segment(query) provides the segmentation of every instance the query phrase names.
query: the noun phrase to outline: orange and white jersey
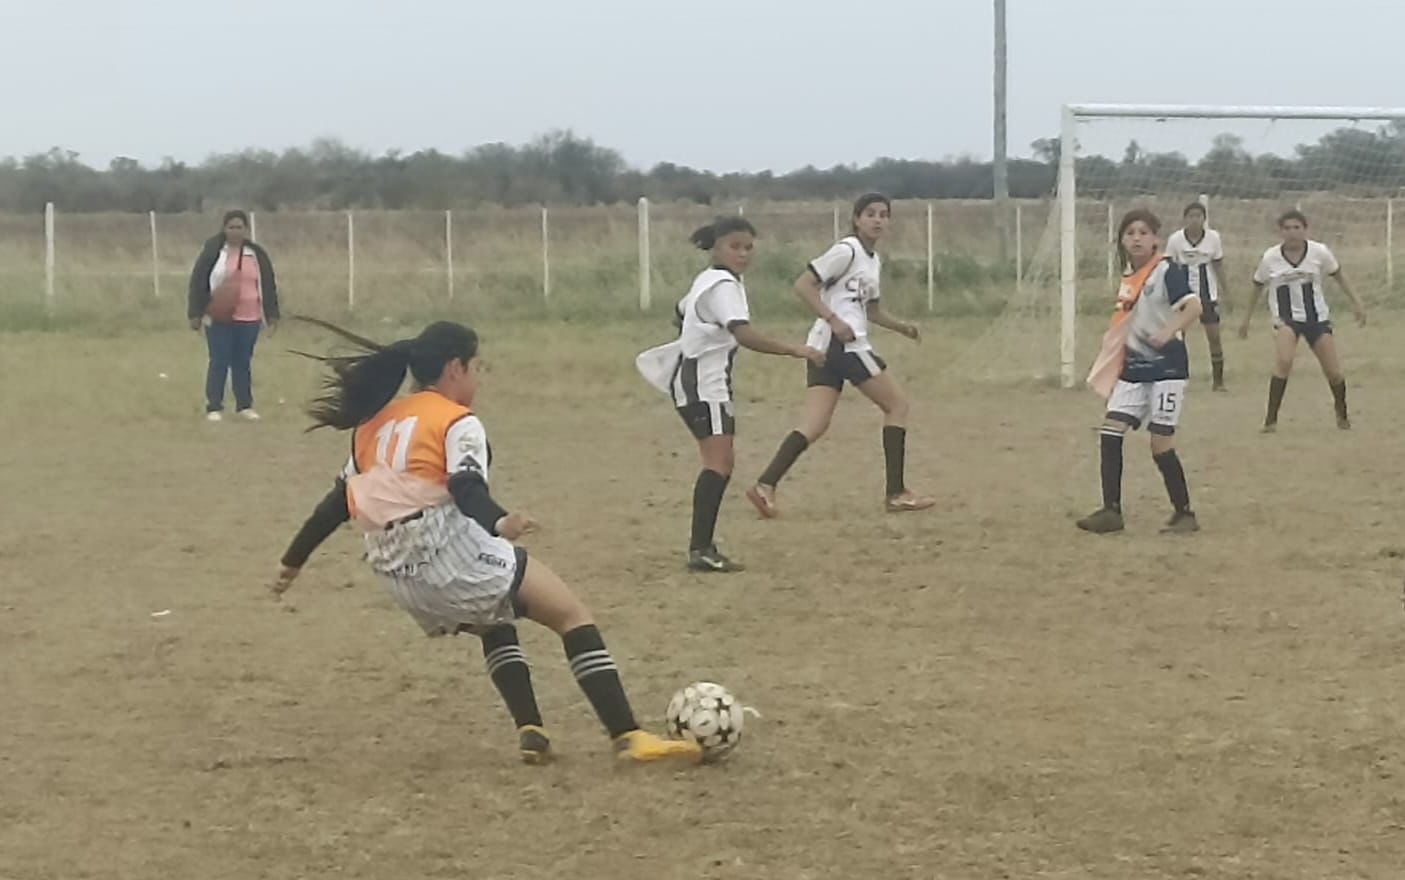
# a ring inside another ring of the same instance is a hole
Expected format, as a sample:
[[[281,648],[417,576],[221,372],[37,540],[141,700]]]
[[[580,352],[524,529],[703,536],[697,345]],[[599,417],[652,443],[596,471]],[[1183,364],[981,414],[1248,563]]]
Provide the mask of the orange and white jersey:
[[[394,400],[354,431],[351,458],[345,471],[348,507],[354,520],[366,530],[382,529],[389,524],[449,502],[448,478],[463,469],[475,469],[487,482],[489,451],[485,430],[469,408],[454,402],[436,391],[425,390]]]

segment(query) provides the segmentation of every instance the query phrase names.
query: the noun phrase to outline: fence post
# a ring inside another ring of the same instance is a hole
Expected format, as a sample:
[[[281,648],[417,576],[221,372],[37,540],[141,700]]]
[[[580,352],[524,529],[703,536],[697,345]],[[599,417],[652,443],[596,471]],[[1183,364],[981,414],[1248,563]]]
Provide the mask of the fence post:
[[[1388,198],[1386,205],[1385,253],[1386,265],[1387,289],[1389,293],[1393,294],[1394,288],[1393,232],[1394,218],[1393,206],[1394,202],[1393,198]]]
[[[639,307],[641,311],[648,311],[651,304],[651,284],[650,223],[649,202],[646,197],[641,197],[638,202],[637,211],[639,278]]]
[[[353,211],[348,211],[346,216],[347,220],[348,272],[347,307],[349,312],[354,310],[355,302],[355,246],[354,215]]]
[[[445,254],[447,282],[447,297],[451,302],[454,298],[455,293],[454,286],[453,239],[452,209],[447,209],[445,213]]]
[[[1017,202],[1015,206],[1015,262],[1017,286],[1023,283],[1023,234],[1022,205]]]
[[[933,206],[929,200],[926,205],[926,277],[927,309],[930,313],[934,307],[934,229]]]
[[[550,270],[549,247],[549,215],[547,205],[542,205],[541,210],[541,232],[543,271],[542,279],[544,301],[550,301]]]
[[[840,237],[840,207],[836,205],[832,207],[833,221],[833,238],[836,242]]]
[[[151,241],[151,250],[153,281],[153,290],[155,298],[159,300],[161,298],[157,219],[155,210],[149,212],[149,218]]]
[[[249,211],[249,238],[254,241],[258,242],[256,218],[257,215],[255,211]]]
[[[46,310],[52,313],[54,304],[55,292],[55,208],[53,202],[46,202],[44,215],[46,247],[45,256],[45,286]]]
[[[1116,221],[1114,203],[1109,201],[1107,205],[1107,236],[1106,240],[1107,254],[1107,277],[1109,281],[1115,280],[1117,273],[1117,246]]]

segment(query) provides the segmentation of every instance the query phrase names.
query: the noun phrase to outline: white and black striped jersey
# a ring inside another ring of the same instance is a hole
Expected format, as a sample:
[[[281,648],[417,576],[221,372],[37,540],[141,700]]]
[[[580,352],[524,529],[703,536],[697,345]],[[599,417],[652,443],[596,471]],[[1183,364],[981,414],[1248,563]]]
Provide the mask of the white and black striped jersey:
[[[1301,259],[1296,263],[1288,259],[1281,245],[1270,248],[1265,253],[1253,277],[1254,282],[1267,288],[1269,309],[1276,321],[1284,323],[1292,322],[1312,324],[1329,321],[1330,311],[1324,295],[1325,279],[1341,271],[1338,260],[1326,245],[1316,241],[1309,241]]]
[[[831,311],[853,329],[856,339],[845,344],[845,352],[871,351],[872,347],[868,339],[867,305],[880,299],[881,260],[877,253],[869,252],[857,236],[848,236],[835,243],[830,249],[810,263],[808,268],[820,283],[822,300]],[[831,328],[825,320],[817,319],[807,339],[807,345],[821,351],[829,350]]]
[[[679,341],[681,357],[670,385],[675,404],[680,407],[701,402],[723,403],[732,400],[732,369],[738,345],[732,331],[736,326],[750,322],[749,305],[742,280],[726,269],[713,267],[697,275],[689,292],[678,304],[681,325]]]
[[[1213,265],[1224,258],[1222,242],[1218,232],[1207,227],[1198,241],[1192,242],[1185,229],[1178,230],[1168,238],[1165,252],[1173,261],[1188,268],[1191,289],[1204,301],[1212,303],[1218,302],[1220,293],[1218,276]]]

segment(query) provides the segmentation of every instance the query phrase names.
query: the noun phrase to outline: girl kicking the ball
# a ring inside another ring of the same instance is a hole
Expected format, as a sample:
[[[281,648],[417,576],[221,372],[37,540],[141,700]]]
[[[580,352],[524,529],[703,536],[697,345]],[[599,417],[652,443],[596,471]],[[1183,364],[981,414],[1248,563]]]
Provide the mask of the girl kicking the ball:
[[[773,341],[750,325],[749,305],[743,279],[755,248],[756,230],[749,221],[735,216],[723,217],[694,231],[690,242],[711,254],[711,267],[699,273],[676,309],[680,332],[677,340],[642,353],[636,361],[640,371],[658,387],[669,393],[682,420],[697,440],[702,467],[694,486],[688,569],[700,572],[737,572],[745,568],[719,551],[714,537],[720,506],[734,467],[735,416],[732,393],[733,367],[738,346],[762,353],[823,361],[824,355],[815,349]]]
[[[1121,498],[1124,434],[1146,423],[1153,457],[1161,473],[1175,512],[1162,531],[1187,534],[1198,530],[1197,518],[1191,508],[1186,478],[1175,447],[1175,432],[1184,404],[1188,376],[1188,355],[1182,332],[1200,317],[1203,303],[1190,286],[1186,267],[1163,257],[1158,236],[1161,223],[1152,212],[1139,208],[1124,215],[1118,229],[1118,250],[1124,271],[1113,320],[1088,380],[1090,386],[1107,400],[1106,418],[1099,431],[1103,504],[1100,509],[1077,522],[1078,528],[1095,533],[1119,532],[1124,528]]]
[[[1308,220],[1301,211],[1291,210],[1281,216],[1278,222],[1282,243],[1266,251],[1253,277],[1254,291],[1239,332],[1240,338],[1247,338],[1253,312],[1263,300],[1266,287],[1274,327],[1275,361],[1269,389],[1266,418],[1262,430],[1268,434],[1276,430],[1279,412],[1300,338],[1304,339],[1318,360],[1333,395],[1337,424],[1342,431],[1350,428],[1344,373],[1335,343],[1329,308],[1324,295],[1326,278],[1333,278],[1350,300],[1359,324],[1364,326],[1367,319],[1364,305],[1347,281],[1336,257],[1326,245],[1308,238]]]
[[[351,432],[351,455],[341,475],[291,542],[272,590],[280,597],[293,583],[313,551],[342,523],[352,520],[364,535],[365,559],[395,600],[431,638],[467,632],[480,635],[488,671],[518,726],[521,755],[529,764],[548,761],[551,751],[514,623],[523,616],[560,635],[572,673],[608,732],[621,759],[642,762],[673,758],[700,761],[702,752],[696,743],[665,740],[639,729],[612,658],[586,606],[552,570],[512,543],[537,526],[531,515],[504,510],[490,495],[488,479],[491,454],[483,424],[470,409],[481,380],[478,336],[469,328],[449,321],[431,324],[415,337],[384,346],[315,320],[365,350],[351,357],[320,358],[334,370],[326,391],[309,410],[315,426]],[[419,388],[412,394],[396,397],[408,371]]]
[[[809,347],[825,353],[824,362],[807,367],[807,387],[799,427],[786,436],[769,465],[746,495],[764,519],[779,515],[776,487],[800,456],[827,431],[846,381],[872,401],[883,414],[882,444],[886,468],[885,509],[890,512],[916,511],[934,506],[935,499],[913,493],[905,484],[905,446],[909,401],[869,342],[869,324],[891,329],[916,342],[921,338],[916,325],[897,320],[883,310],[880,303],[880,258],[875,249],[888,228],[891,215],[891,201],[883,194],[869,193],[857,199],[852,212],[852,231],[809,265],[795,283],[795,293],[817,317],[806,343]]]

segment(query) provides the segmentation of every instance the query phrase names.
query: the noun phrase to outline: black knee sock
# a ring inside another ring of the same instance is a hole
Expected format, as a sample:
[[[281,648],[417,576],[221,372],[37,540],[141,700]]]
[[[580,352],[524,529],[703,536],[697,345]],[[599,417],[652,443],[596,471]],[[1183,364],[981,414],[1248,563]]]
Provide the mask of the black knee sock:
[[[1169,498],[1177,511],[1186,512],[1190,511],[1190,499],[1184,471],[1176,451],[1173,449],[1153,456],[1154,460],[1161,472],[1165,483]]]
[[[587,624],[567,632],[562,638],[565,650],[572,672],[600,720],[612,738],[637,729],[637,725],[614,662],[606,648],[596,625]]]
[[[886,495],[890,498],[900,495],[905,491],[905,446],[906,428],[897,426],[884,426],[882,432],[882,441],[885,461],[886,479]]]
[[[1212,378],[1213,384],[1216,386],[1222,385],[1224,380],[1224,358],[1222,352],[1211,352]]]
[[[513,625],[503,625],[488,630],[482,637],[482,647],[488,672],[509,710],[517,727],[528,725],[541,726],[543,722],[532,686],[529,667],[519,643],[517,631]]]
[[[709,469],[704,469],[700,473],[695,484],[693,496],[693,512],[690,550],[704,550],[713,546],[715,527],[723,497],[730,477]]]
[[[1338,382],[1329,384],[1333,394],[1336,413],[1337,417],[1344,420],[1348,418],[1346,386],[1346,381],[1343,379]]]
[[[775,487],[808,447],[809,441],[800,431],[793,431],[785,437],[770,463],[758,480],[759,484],[771,487]]]
[[[1100,455],[1103,507],[1121,511],[1121,493],[1123,469],[1123,434],[1105,428],[1100,435]]]
[[[1265,424],[1276,424],[1288,381],[1287,378],[1272,377],[1270,383],[1267,414]]]

